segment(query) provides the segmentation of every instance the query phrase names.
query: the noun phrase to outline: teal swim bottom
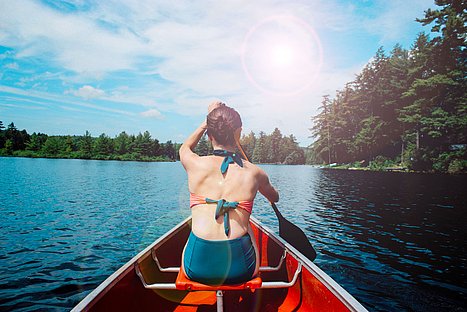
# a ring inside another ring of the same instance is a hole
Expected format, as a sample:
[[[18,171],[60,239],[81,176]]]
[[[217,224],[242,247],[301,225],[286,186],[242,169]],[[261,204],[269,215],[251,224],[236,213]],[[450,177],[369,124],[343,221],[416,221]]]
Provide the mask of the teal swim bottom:
[[[228,240],[205,240],[196,236],[191,231],[185,251],[184,258],[184,268],[186,274],[191,280],[210,285],[217,285],[226,284],[230,285],[243,283],[251,279],[255,271],[256,261],[255,251],[250,237],[248,233],[239,238]]]

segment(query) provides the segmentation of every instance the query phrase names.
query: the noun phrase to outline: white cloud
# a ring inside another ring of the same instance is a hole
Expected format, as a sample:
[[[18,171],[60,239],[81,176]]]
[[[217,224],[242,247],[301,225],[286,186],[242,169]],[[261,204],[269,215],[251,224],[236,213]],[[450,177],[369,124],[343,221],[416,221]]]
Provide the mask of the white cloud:
[[[148,118],[158,119],[162,119],[163,117],[163,116],[158,110],[154,109],[150,109],[146,111],[145,111],[139,114],[142,116]]]
[[[139,48],[140,43],[135,35],[124,30],[114,33],[99,26],[95,20],[91,20],[88,16],[79,14],[75,15],[61,13],[32,1],[20,0],[16,1],[3,1],[0,6],[0,40],[8,46],[18,49],[17,57],[50,57],[56,64],[73,71],[80,73],[92,72],[98,73],[131,68],[135,53]]]
[[[57,106],[57,102],[63,105],[68,105],[82,107],[90,109],[89,112],[96,111],[111,113],[128,116],[134,116],[135,114],[131,112],[119,109],[111,108],[80,101],[76,101],[69,98],[64,98],[63,95],[56,95],[51,93],[33,90],[26,90],[5,86],[0,85],[0,92],[18,96],[19,100],[17,100],[22,102],[25,97],[27,101],[32,103],[43,104],[52,108]]]
[[[4,68],[14,70],[18,70],[19,68],[19,67],[18,63],[14,62],[10,63],[6,64],[5,63]]]
[[[297,95],[286,97],[276,97],[256,89],[247,79],[241,64],[241,48],[248,31],[259,22],[273,15],[284,14],[296,16],[310,24],[321,36],[338,33],[348,37],[374,34],[383,41],[404,36],[406,27],[423,14],[423,10],[433,5],[432,0],[396,1],[377,0],[370,15],[364,16],[357,6],[336,0],[278,1],[265,0],[251,1],[155,1],[149,0],[103,1],[76,5],[87,9],[81,11],[62,13],[43,4],[29,0],[0,1],[0,43],[15,50],[1,55],[0,59],[10,57],[22,58],[31,57],[44,61],[51,61],[53,66],[62,72],[56,77],[63,81],[68,93],[87,99],[107,100],[117,104],[139,105],[149,109],[139,115],[144,117],[161,118],[163,112],[202,115],[213,98],[219,98],[238,108],[250,129],[270,131],[278,125],[284,133],[293,133],[304,142],[309,134],[310,118],[315,113],[323,94],[333,94],[354,78],[362,66],[349,59],[349,64],[336,69],[329,54],[345,52],[328,48],[319,78],[310,88]],[[130,79],[139,79],[137,84],[123,79],[105,91],[90,85],[110,85],[99,82],[124,71],[133,74]],[[77,76],[68,75],[69,70]]]
[[[77,90],[67,91],[67,93],[70,93],[76,96],[81,97],[85,99],[100,98],[104,96],[105,95],[105,91],[88,85],[84,85],[86,86],[83,86]]]
[[[433,1],[427,0],[411,0],[413,1],[399,0],[388,1],[382,0],[378,0],[374,6],[374,17],[370,18],[364,18],[360,20],[361,24],[360,27],[371,33],[378,35],[380,39],[380,44],[387,42],[393,43],[403,41],[414,41],[415,39],[414,35],[406,30],[412,27],[410,26],[417,25],[422,29],[422,25],[414,20],[417,18],[422,18],[426,9],[435,7]],[[393,47],[385,47],[389,49]]]

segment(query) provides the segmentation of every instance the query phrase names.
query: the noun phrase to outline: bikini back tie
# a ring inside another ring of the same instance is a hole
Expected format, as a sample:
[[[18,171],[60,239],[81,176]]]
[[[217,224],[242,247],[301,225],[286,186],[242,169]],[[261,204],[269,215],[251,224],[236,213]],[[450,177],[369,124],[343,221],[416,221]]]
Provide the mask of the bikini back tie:
[[[228,236],[230,229],[229,217],[228,213],[229,209],[236,209],[239,204],[240,203],[236,201],[234,202],[229,202],[224,199],[216,200],[214,200],[207,198],[205,200],[207,204],[213,203],[217,203],[217,206],[215,214],[216,221],[218,217],[222,214],[224,215],[224,228],[226,236]]]

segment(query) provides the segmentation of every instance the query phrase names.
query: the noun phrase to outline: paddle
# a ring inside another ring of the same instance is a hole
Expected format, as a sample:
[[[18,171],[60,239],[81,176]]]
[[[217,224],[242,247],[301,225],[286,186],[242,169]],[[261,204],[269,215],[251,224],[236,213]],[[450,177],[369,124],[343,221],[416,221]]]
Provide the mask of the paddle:
[[[294,247],[309,259],[312,261],[316,258],[316,252],[315,250],[304,233],[300,228],[289,221],[282,216],[274,202],[270,202],[271,205],[278,219],[279,223],[279,234],[281,238],[282,238]],[[239,141],[236,140],[239,149],[245,159],[249,161]]]

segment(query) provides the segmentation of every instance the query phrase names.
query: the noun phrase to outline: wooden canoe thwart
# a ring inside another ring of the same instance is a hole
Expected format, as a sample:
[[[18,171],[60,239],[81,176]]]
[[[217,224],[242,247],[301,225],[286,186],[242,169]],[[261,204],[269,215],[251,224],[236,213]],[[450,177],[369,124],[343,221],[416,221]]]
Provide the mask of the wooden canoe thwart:
[[[326,274],[289,244],[260,224],[255,218],[251,216],[251,223],[257,242],[261,260],[260,277],[237,287],[210,287],[187,280],[179,271],[182,251],[190,232],[191,218],[186,219],[152,244],[114,273],[79,303],[72,311],[219,311],[222,307],[224,311],[367,311],[359,302]]]

